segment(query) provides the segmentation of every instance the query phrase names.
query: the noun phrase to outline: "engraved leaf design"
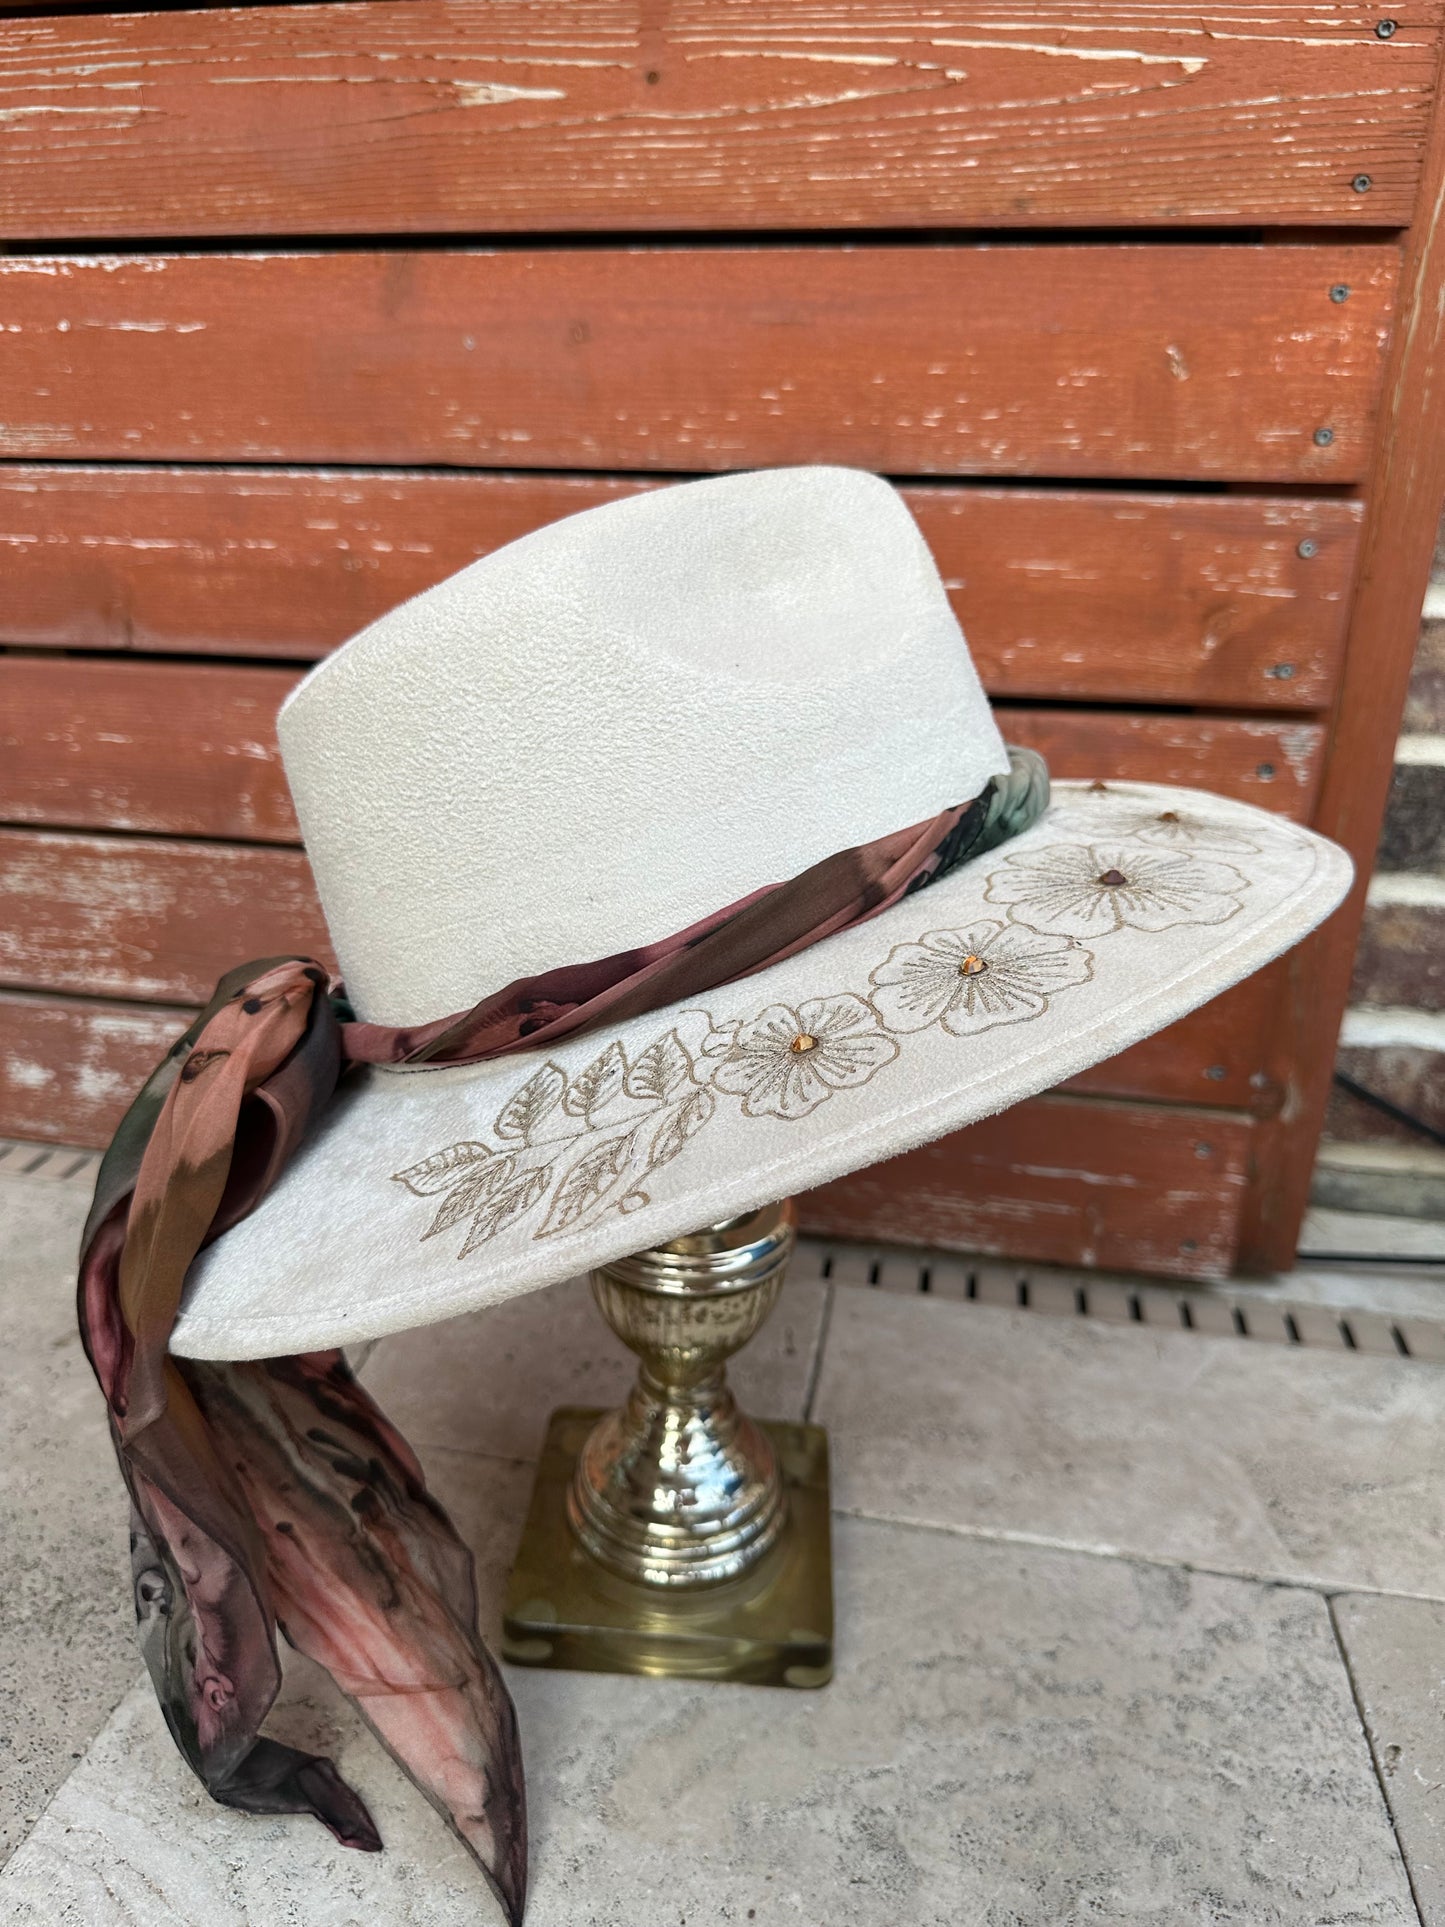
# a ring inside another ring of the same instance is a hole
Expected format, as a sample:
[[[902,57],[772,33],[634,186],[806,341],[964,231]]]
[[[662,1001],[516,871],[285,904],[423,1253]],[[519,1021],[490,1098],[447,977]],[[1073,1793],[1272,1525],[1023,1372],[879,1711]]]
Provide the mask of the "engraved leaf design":
[[[508,1101],[496,1118],[494,1127],[500,1137],[530,1143],[538,1127],[562,1100],[567,1088],[566,1074],[549,1059]]]
[[[593,1112],[602,1109],[623,1086],[627,1069],[626,1059],[620,1044],[614,1040],[587,1066],[574,1077],[562,1100],[564,1110],[572,1115],[590,1117]]]
[[[711,1117],[715,1108],[715,1098],[710,1088],[698,1087],[683,1102],[672,1109],[653,1139],[649,1157],[649,1169],[654,1169],[676,1157],[688,1141]]]
[[[558,1185],[547,1216],[536,1235],[542,1237],[565,1231],[602,1203],[631,1170],[639,1126],[634,1125],[585,1153],[566,1173]]]
[[[464,1178],[444,1200],[427,1231],[422,1235],[424,1240],[450,1229],[471,1214],[503,1185],[515,1166],[515,1158],[511,1153],[488,1161],[477,1175]]]
[[[483,1142],[462,1141],[445,1147],[416,1164],[392,1175],[392,1180],[403,1184],[418,1196],[434,1195],[451,1187],[460,1175],[491,1156],[491,1148]]]
[[[647,1048],[637,1059],[625,1078],[625,1088],[630,1096],[659,1104],[670,1100],[692,1077],[691,1057],[674,1029]]]
[[[728,1055],[735,1047],[740,1024],[738,1019],[718,1025],[705,1013],[701,1013],[706,1019],[707,1027],[701,1040],[700,1048],[702,1055],[711,1058]]]
[[[477,1215],[458,1254],[461,1259],[490,1239],[537,1203],[545,1193],[551,1178],[552,1168],[550,1163],[524,1172],[516,1182],[492,1194]]]

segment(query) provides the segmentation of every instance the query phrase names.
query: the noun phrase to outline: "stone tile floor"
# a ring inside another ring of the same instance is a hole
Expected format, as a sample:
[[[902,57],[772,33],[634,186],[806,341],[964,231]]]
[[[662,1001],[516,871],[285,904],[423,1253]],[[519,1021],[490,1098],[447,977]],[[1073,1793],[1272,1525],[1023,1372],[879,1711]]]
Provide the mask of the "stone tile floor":
[[[821,1417],[833,1436],[839,1651],[835,1682],[818,1694],[511,1670],[528,1759],[533,1834],[531,1927],[1024,1927],[1445,1922],[1445,1364],[1445,1275],[1314,1271],[1245,1293],[1195,1295],[1196,1329],[1183,1329],[1173,1293],[1089,1280],[1090,1318],[1021,1309],[1008,1271],[938,1259],[920,1296],[916,1260],[841,1253],[824,1278],[818,1250],[803,1254],[773,1322],[735,1373],[743,1397],[762,1415]],[[292,1663],[272,1730],[337,1757],[373,1806],[389,1851],[348,1855],[311,1823],[241,1818],[210,1803],[177,1760],[139,1673],[127,1620],[123,1504],[71,1314],[73,1250],[88,1196],[85,1168],[0,1159],[0,1283],[8,1342],[0,1356],[0,1858],[0,1922],[138,1927],[447,1927],[499,1917],[464,1855],[321,1675]],[[493,1633],[543,1422],[554,1403],[613,1399],[630,1370],[574,1283],[481,1317],[380,1342],[362,1367],[477,1552],[484,1628]],[[1040,1275],[1030,1301],[1071,1314],[1073,1285]],[[1340,1316],[1358,1325],[1357,1350],[1337,1341]],[[1232,1335],[1237,1303],[1257,1340]]]

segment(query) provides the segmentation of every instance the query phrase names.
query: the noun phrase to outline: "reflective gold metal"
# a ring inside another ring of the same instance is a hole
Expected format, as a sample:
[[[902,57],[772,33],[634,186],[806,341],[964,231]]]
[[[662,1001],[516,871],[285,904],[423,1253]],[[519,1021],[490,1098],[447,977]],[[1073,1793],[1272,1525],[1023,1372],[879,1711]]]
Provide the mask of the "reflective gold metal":
[[[725,1361],[753,1337],[774,1306],[794,1241],[792,1206],[774,1206],[593,1271],[593,1295],[608,1325],[641,1360],[640,1375],[624,1408],[601,1419],[581,1450],[569,1494],[568,1513],[574,1531],[587,1552],[616,1575],[656,1587],[691,1588],[739,1576],[760,1558],[784,1526],[785,1505],[776,1454],[765,1434],[741,1413],[725,1377]]]
[[[741,1413],[726,1380],[725,1361],[755,1335],[775,1304],[794,1241],[792,1205],[785,1203],[756,1211],[593,1272],[593,1294],[608,1323],[642,1361],[636,1385],[623,1408],[605,1415],[566,1409],[553,1414],[508,1597],[503,1652],[519,1663],[813,1686],[831,1673],[832,1603],[826,1436],[818,1426],[756,1423]]]

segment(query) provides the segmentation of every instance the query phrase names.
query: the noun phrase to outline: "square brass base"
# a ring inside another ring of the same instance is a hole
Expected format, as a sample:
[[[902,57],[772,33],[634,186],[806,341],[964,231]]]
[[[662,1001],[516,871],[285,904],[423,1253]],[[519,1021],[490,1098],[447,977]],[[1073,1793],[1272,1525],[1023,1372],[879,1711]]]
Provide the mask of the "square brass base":
[[[811,1688],[826,1684],[832,1673],[833,1613],[827,1438],[822,1427],[779,1422],[761,1425],[777,1449],[787,1495],[789,1520],[778,1543],[741,1579],[673,1594],[621,1580],[604,1570],[576,1543],[567,1520],[566,1497],[577,1456],[600,1411],[563,1407],[552,1414],[509,1589],[501,1656],[521,1665]]]

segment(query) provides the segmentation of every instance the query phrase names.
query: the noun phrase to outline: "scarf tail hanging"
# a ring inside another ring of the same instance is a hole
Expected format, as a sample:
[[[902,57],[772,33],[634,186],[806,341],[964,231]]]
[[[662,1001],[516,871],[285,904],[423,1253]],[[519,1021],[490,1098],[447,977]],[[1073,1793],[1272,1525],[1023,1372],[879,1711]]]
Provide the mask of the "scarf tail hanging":
[[[103,1164],[85,1238],[78,1293],[82,1339],[110,1406],[112,1437],[132,1502],[132,1571],[140,1643],[169,1729],[191,1769],[220,1803],[255,1813],[311,1812],[344,1844],[375,1851],[382,1843],[364,1803],[329,1763],[259,1732],[279,1685],[275,1630],[326,1667],[404,1769],[461,1836],[515,1924],[523,1917],[526,1856],[524,1780],[514,1712],[499,1673],[477,1634],[472,1556],[427,1490],[415,1459],[335,1351],[247,1365],[171,1359],[166,1350],[185,1272],[211,1225],[245,1215],[271,1177],[276,1143],[300,1141],[306,1118],[329,1099],[339,1065],[338,1026],[318,967],[303,959],[265,962],[233,972],[137,1098]]]

